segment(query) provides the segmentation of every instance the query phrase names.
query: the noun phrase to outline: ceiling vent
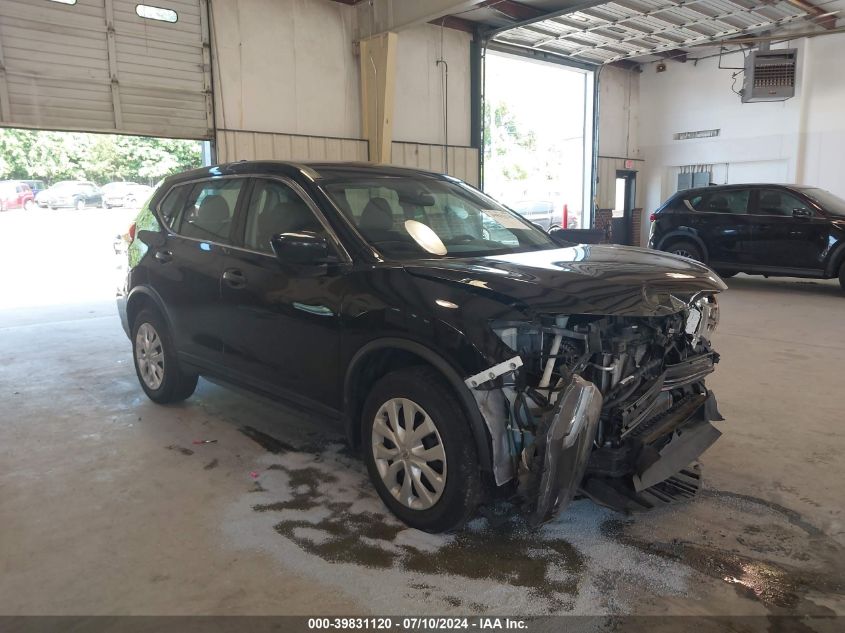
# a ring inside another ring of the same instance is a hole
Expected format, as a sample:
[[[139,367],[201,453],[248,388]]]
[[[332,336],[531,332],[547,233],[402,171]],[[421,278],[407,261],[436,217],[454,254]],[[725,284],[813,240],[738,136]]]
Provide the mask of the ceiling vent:
[[[747,103],[785,100],[795,95],[795,89],[797,58],[797,49],[778,49],[776,50],[759,50],[751,52],[746,59],[744,75],[745,79],[743,89],[741,93],[742,102]]]

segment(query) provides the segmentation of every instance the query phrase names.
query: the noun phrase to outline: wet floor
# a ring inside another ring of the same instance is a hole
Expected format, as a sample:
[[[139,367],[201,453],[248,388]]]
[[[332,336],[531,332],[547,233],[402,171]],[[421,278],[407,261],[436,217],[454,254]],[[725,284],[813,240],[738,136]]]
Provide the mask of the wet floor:
[[[431,535],[407,528],[387,512],[370,484],[364,467],[334,436],[296,444],[249,427],[240,430],[266,450],[241,498],[230,509],[223,529],[234,546],[269,551],[298,571],[346,591],[353,585],[357,596],[373,612],[419,611],[422,606],[435,613],[474,613],[575,614],[659,612],[667,598],[676,603],[718,600],[712,607],[715,613],[729,605],[732,613],[827,616],[845,611],[845,560],[843,548],[795,511],[755,497],[706,488],[695,501],[629,518],[584,500],[576,501],[560,518],[534,531],[505,504],[488,510],[489,518],[478,518],[456,535]]]

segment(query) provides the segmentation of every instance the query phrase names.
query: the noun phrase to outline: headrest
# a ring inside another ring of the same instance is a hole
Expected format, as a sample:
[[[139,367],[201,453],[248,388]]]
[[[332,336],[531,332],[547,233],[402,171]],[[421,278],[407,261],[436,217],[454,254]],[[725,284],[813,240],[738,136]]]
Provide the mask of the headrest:
[[[220,223],[228,221],[230,218],[229,206],[226,200],[220,195],[214,194],[208,196],[202,200],[198,209],[197,218],[204,223]]]
[[[393,214],[390,206],[387,200],[381,197],[377,197],[371,199],[364,208],[358,223],[359,228],[366,230],[376,230],[387,231],[393,229]]]

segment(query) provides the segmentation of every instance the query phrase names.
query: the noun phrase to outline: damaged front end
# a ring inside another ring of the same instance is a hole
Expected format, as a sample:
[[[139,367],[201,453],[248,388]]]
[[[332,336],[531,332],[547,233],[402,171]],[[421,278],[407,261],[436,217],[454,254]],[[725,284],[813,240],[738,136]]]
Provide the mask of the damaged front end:
[[[721,420],[714,396],[703,383],[719,359],[708,341],[718,322],[718,307],[713,294],[701,294],[677,313],[660,316],[548,315],[526,322],[493,322],[491,327],[515,356],[466,380],[487,423],[493,443],[494,475],[499,486],[511,481],[532,525],[553,519],[579,492],[600,503],[627,512],[691,497],[698,491],[698,469],[689,465],[721,435],[710,421]]]

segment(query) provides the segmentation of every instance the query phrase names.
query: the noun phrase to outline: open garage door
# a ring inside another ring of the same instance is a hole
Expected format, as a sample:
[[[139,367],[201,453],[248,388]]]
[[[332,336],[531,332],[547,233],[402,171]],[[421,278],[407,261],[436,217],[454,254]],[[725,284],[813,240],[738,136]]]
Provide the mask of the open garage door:
[[[0,126],[102,132],[209,140],[214,136],[206,0],[154,0],[154,5],[139,4],[133,0],[0,0]]]

